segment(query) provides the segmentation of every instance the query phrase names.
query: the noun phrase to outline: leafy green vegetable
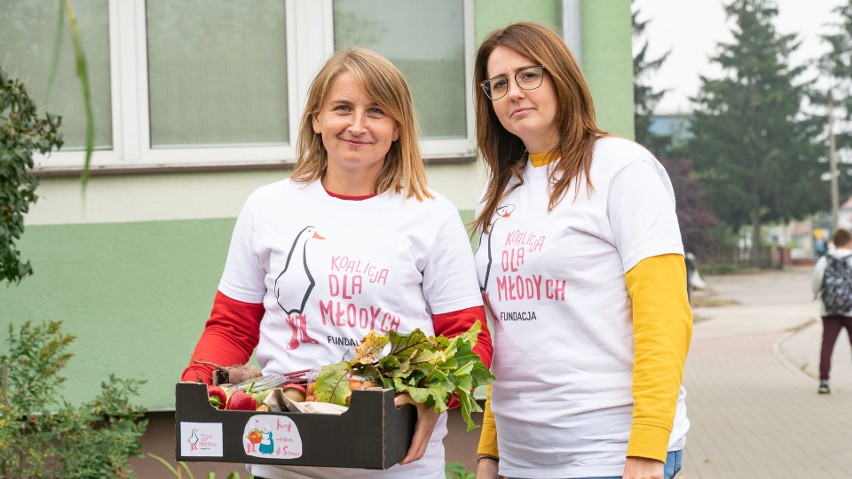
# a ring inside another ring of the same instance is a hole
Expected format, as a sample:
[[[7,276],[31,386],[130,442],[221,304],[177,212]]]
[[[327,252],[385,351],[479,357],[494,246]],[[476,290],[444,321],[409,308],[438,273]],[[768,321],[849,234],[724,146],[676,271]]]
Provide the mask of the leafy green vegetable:
[[[317,401],[326,402],[342,405],[348,405],[347,397],[351,394],[345,375],[349,372],[350,366],[349,362],[344,361],[323,367],[317,379],[316,390],[316,395]]]
[[[347,380],[348,375],[360,375],[375,379],[385,388],[389,388],[401,393],[408,393],[416,402],[425,404],[440,413],[447,409],[447,402],[454,396],[460,401],[462,415],[470,431],[477,427],[471,419],[471,413],[482,411],[472,394],[477,386],[490,384],[495,378],[473,350],[482,327],[478,320],[468,331],[450,339],[442,336],[430,337],[417,328],[407,335],[392,331],[382,335],[372,330],[355,350],[356,359],[325,366],[320,373],[316,385],[317,400],[348,406],[348,398],[351,394]],[[390,350],[385,356],[380,355],[388,344]]]

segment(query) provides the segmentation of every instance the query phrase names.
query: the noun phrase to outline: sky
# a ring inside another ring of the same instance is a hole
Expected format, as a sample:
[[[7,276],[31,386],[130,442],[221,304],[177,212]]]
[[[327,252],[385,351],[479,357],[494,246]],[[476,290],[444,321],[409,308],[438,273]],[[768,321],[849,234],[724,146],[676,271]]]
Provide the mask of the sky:
[[[711,78],[720,77],[720,70],[708,60],[716,54],[718,42],[731,40],[730,27],[723,6],[731,1],[714,0],[633,0],[633,9],[640,11],[639,20],[649,20],[645,34],[649,44],[650,58],[656,58],[671,49],[669,57],[663,65],[649,80],[655,90],[669,89],[655,109],[656,114],[688,113],[692,108],[689,97],[696,95],[700,88],[700,75]],[[781,34],[795,33],[802,43],[797,52],[791,56],[791,64],[798,65],[817,57],[828,50],[828,46],[818,37],[828,31],[827,22],[837,23],[840,18],[832,11],[847,0],[776,0],[779,12],[775,20],[776,30]]]

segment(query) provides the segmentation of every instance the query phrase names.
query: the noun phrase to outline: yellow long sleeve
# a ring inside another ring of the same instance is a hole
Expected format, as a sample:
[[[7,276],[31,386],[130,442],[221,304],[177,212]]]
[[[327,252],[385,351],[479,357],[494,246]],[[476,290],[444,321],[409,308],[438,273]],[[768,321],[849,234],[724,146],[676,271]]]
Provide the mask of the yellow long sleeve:
[[[490,400],[492,388],[490,384],[487,389],[482,428],[477,451],[478,455],[486,455],[495,457],[499,457],[498,450],[496,427],[493,414],[490,409]]]
[[[676,410],[679,390],[682,380],[685,361],[691,339],[692,329],[692,315],[687,295],[686,272],[683,255],[668,254],[644,259],[626,274],[626,285],[633,304],[634,347],[635,353],[632,390],[634,401],[633,419],[626,456],[651,458],[665,462],[668,443]]]

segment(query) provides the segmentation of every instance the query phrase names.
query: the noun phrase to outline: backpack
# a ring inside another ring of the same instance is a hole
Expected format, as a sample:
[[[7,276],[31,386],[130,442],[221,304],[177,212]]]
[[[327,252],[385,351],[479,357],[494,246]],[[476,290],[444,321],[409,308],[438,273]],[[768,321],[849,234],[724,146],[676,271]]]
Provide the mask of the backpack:
[[[823,277],[821,292],[821,297],[827,313],[827,315],[843,315],[852,309],[852,266],[849,261],[850,255],[840,258],[836,258],[826,254],[827,264]]]

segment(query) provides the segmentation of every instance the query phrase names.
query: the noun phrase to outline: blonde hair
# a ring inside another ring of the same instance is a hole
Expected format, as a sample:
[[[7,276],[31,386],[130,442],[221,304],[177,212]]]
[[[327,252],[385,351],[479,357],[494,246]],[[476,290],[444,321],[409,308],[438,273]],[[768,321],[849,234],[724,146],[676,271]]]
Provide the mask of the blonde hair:
[[[319,112],[335,78],[345,72],[352,74],[363,90],[378,103],[398,125],[399,139],[394,141],[385,157],[384,163],[374,186],[377,193],[382,193],[388,190],[402,194],[407,198],[414,196],[419,200],[432,197],[427,188],[425,171],[419,147],[417,126],[411,93],[406,80],[396,67],[384,57],[370,50],[362,48],[351,48],[334,54],[324,65],[311,83],[297,141],[297,163],[290,177],[293,181],[307,183],[319,179],[325,174],[328,163],[328,156],[320,134],[313,132],[312,117]]]
[[[553,83],[556,95],[556,122],[560,135],[556,146],[549,152],[559,158],[551,171],[549,211],[553,209],[565,195],[572,180],[585,173],[587,189],[592,190],[589,174],[595,140],[608,134],[597,127],[592,96],[576,60],[560,36],[545,26],[528,22],[518,22],[492,32],[481,44],[476,56],[474,70],[475,107],[477,122],[477,147],[489,170],[490,179],[484,198],[484,207],[473,223],[473,230],[488,233],[488,224],[504,196],[509,193],[506,189],[512,177],[521,179],[526,160],[526,150],[521,139],[506,130],[496,116],[492,102],[480,88],[480,83],[488,78],[487,65],[491,53],[498,47],[509,48],[543,66],[546,75]],[[575,185],[575,199],[580,190],[579,181]],[[520,181],[512,189],[521,185]]]

